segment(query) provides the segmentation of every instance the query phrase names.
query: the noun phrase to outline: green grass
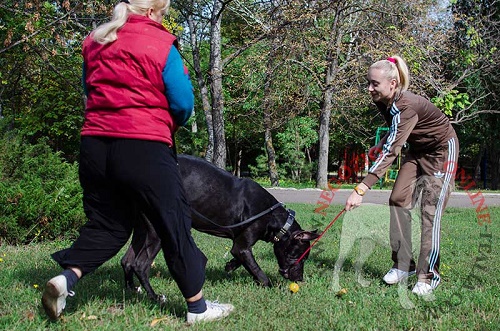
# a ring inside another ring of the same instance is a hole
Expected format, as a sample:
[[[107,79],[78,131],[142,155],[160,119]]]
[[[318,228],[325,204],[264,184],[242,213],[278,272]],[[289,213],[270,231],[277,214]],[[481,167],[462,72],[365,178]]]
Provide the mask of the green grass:
[[[75,288],[76,296],[68,299],[65,313],[60,321],[54,323],[47,320],[42,308],[40,299],[45,282],[61,270],[49,257],[53,251],[69,246],[70,240],[24,246],[0,246],[0,329],[13,330],[273,330],[497,330],[500,323],[500,304],[498,240],[500,207],[489,208],[492,222],[488,227],[478,225],[474,208],[449,208],[443,216],[441,248],[441,268],[443,281],[435,292],[436,300],[427,302],[408,293],[415,309],[403,309],[399,303],[397,286],[382,285],[381,278],[391,265],[389,248],[378,246],[368,260],[364,268],[365,277],[373,282],[366,289],[357,284],[352,266],[356,257],[354,252],[346,262],[340,277],[341,284],[349,292],[340,298],[330,289],[333,266],[337,257],[342,219],[333,225],[312,250],[305,266],[305,278],[297,294],[288,292],[288,282],[279,275],[271,244],[260,242],[254,247],[255,257],[262,268],[276,285],[270,289],[257,286],[242,267],[228,277],[223,270],[229,258],[230,241],[193,231],[196,242],[209,258],[204,294],[207,299],[233,303],[237,309],[233,315],[221,321],[187,327],[184,321],[186,309],[183,299],[169,275],[162,256],[158,257],[151,273],[151,282],[157,292],[167,295],[168,303],[163,309],[143,296],[124,291],[123,274],[119,263],[123,251],[92,274],[82,279]],[[339,211],[341,206],[331,206],[326,219],[314,214],[315,205],[289,204],[289,208],[296,210],[298,219],[303,228],[323,230]],[[157,318],[162,318],[154,327],[149,326]],[[409,282],[410,287],[415,281],[414,276]]]

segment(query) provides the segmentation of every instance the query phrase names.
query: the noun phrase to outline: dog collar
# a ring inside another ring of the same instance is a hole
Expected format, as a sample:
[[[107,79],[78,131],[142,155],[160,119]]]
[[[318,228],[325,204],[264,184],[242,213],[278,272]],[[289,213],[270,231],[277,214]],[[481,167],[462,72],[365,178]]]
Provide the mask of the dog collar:
[[[286,222],[280,230],[274,237],[273,240],[275,243],[279,241],[280,241],[284,234],[289,230],[295,219],[295,211],[294,211],[290,209],[288,211],[288,217]]]

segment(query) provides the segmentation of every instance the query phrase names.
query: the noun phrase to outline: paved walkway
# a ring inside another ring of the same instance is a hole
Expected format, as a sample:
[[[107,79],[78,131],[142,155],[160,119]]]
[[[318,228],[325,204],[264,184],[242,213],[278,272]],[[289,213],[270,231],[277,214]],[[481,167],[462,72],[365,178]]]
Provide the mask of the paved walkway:
[[[276,197],[277,200],[284,203],[300,203],[317,204],[319,201],[331,198],[332,192],[315,189],[268,188],[267,190]],[[500,193],[471,192],[471,197],[467,192],[453,192],[448,203],[448,207],[464,207],[475,208],[479,206],[479,201],[484,198],[483,206],[500,206]],[[363,202],[367,202],[379,204],[384,204],[388,203],[389,196],[391,191],[387,190],[372,189],[364,197]],[[341,189],[334,192],[333,198],[331,204],[344,204],[352,189]],[[323,199],[321,194],[326,194]],[[477,194],[475,197],[473,194]]]

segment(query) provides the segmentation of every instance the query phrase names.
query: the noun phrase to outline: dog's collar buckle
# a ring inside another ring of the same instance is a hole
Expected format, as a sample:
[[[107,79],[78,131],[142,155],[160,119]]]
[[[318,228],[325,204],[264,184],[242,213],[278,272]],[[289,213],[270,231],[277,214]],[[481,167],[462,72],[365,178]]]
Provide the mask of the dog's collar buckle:
[[[277,234],[274,236],[273,241],[276,242],[280,241],[281,239],[287,232],[289,230],[295,219],[295,211],[291,210],[288,210],[289,214],[286,222]]]

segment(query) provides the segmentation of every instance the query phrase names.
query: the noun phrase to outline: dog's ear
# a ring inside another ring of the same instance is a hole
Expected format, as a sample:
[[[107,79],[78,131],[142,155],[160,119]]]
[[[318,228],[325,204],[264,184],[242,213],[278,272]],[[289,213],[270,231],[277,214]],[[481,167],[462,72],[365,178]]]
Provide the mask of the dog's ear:
[[[317,239],[319,236],[316,229],[312,231],[298,231],[294,233],[292,237],[297,240],[304,241],[311,241]]]

